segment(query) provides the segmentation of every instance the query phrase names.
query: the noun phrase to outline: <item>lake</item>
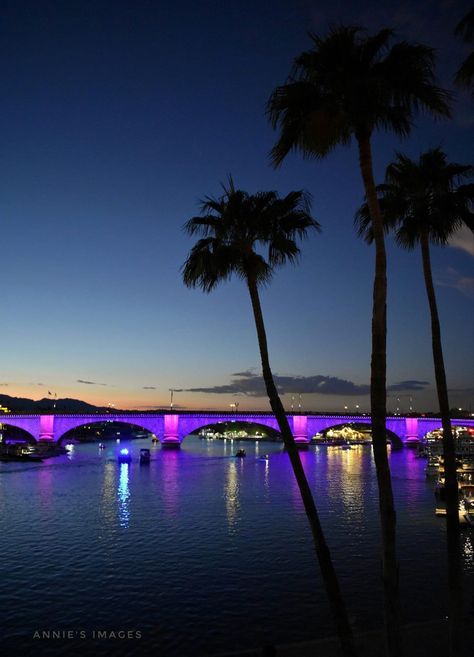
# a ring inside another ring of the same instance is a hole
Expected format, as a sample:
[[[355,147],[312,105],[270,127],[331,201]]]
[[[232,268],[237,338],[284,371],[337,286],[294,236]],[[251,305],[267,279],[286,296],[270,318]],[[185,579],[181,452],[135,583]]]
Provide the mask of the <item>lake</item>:
[[[128,441],[122,436],[120,445],[108,441],[105,451],[92,443],[76,445],[69,454],[39,463],[0,463],[0,549],[2,557],[1,640],[6,654],[71,655],[89,652],[119,656],[154,653],[162,657],[202,656],[271,644],[329,636],[334,632],[305,515],[288,459],[280,443],[246,443],[185,438],[181,450],[171,451],[152,446],[149,440]],[[370,445],[344,450],[333,447],[312,446],[301,455],[314,494],[350,614],[357,629],[369,629],[381,626],[380,547],[376,474]],[[423,473],[426,462],[407,449],[389,454],[397,512],[403,617],[405,622],[442,618],[446,613],[445,521],[435,516],[434,482]],[[462,533],[466,578],[472,595],[474,580],[474,532],[467,527]],[[131,464],[117,464],[116,453],[123,446],[129,446],[135,458]],[[139,448],[151,447],[153,461],[147,466],[138,463]],[[244,460],[232,457],[240,446],[247,450]]]

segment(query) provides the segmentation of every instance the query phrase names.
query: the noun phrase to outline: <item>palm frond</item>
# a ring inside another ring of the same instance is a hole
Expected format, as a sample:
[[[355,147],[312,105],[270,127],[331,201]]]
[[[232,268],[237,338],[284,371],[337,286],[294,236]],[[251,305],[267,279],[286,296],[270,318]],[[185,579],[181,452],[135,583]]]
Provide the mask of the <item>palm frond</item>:
[[[402,247],[412,249],[419,243],[423,235],[427,235],[430,242],[439,245],[445,245],[452,236],[464,226],[474,230],[474,184],[459,184],[473,175],[473,168],[469,165],[448,162],[446,154],[439,148],[434,148],[421,154],[417,161],[401,153],[396,153],[396,160],[387,167],[385,175],[385,184],[377,187],[385,229],[395,231],[395,240]],[[366,202],[357,212],[355,222],[358,235],[370,242],[372,238],[370,214]]]
[[[330,29],[328,36],[310,35],[314,46],[298,56],[286,84],[275,88],[267,104],[267,115],[274,129],[278,129],[279,136],[270,153],[271,162],[277,168],[291,151],[298,151],[306,158],[323,158],[339,145],[348,145],[353,137],[370,136],[375,129],[388,130],[405,137],[410,133],[416,114],[427,111],[437,118],[450,117],[451,94],[436,85],[434,77],[434,50],[421,44],[412,44],[403,41],[390,46],[394,34],[391,29],[384,29],[373,35],[369,35],[359,27],[339,25]]]
[[[262,191],[252,195],[235,187],[233,180],[229,178],[228,186],[224,186],[222,197],[206,197],[201,203],[202,215],[190,218],[183,228],[188,234],[201,236],[190,252],[181,270],[184,283],[189,287],[199,287],[209,293],[222,281],[227,280],[233,275],[246,280],[250,276],[262,285],[270,281],[275,268],[289,262],[295,262],[300,254],[296,241],[304,239],[310,230],[320,231],[320,225],[310,216],[311,198],[304,190],[293,191],[281,198],[276,191]],[[262,252],[268,253],[266,260]]]

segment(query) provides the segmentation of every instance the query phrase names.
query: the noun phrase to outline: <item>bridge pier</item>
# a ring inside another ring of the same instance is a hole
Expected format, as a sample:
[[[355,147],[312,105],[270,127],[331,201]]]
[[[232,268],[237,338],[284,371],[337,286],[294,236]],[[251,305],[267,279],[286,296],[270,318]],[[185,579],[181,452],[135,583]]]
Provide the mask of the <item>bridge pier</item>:
[[[164,416],[164,428],[163,439],[161,443],[162,448],[171,449],[179,449],[181,445],[181,442],[179,438],[179,415],[175,414],[168,414]]]
[[[415,446],[419,444],[420,438],[418,424],[418,418],[410,417],[405,418],[405,439],[404,443],[406,447]]]
[[[54,415],[40,415],[39,442],[54,442]]]
[[[308,449],[309,445],[308,426],[308,419],[306,415],[294,415],[292,419],[293,421],[293,436],[298,449],[305,450],[303,449]]]

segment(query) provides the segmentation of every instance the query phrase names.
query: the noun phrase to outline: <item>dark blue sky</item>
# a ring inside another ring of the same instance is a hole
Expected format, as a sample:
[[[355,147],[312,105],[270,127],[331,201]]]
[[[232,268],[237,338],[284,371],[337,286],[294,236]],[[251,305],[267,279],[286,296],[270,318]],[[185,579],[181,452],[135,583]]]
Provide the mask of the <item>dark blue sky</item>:
[[[48,392],[122,406],[148,407],[168,403],[170,388],[182,389],[174,401],[183,406],[227,407],[238,400],[241,408],[266,408],[266,398],[252,395],[260,359],[246,289],[236,280],[209,296],[184,288],[179,271],[192,243],[182,232],[182,224],[198,210],[199,198],[220,192],[220,183],[231,172],[237,185],[249,191],[307,189],[313,196],[313,214],[323,226],[323,233],[304,244],[301,266],[280,271],[262,296],[274,371],[283,377],[286,407],[301,392],[303,406],[317,410],[368,407],[366,388],[369,376],[373,251],[356,239],[352,226],[353,215],[363,196],[355,148],[339,149],[324,162],[310,162],[292,154],[277,172],[269,164],[268,153],[276,138],[265,117],[265,105],[274,87],[286,80],[294,57],[309,46],[308,31],[325,32],[328,24],[341,20],[375,29],[393,25],[401,38],[418,39],[439,49],[439,81],[447,87],[467,48],[451,34],[471,3],[463,1],[389,2],[238,1],[194,2],[122,1],[3,1],[0,19],[2,75],[1,223],[2,229],[2,391],[12,395],[45,396]],[[435,408],[428,316],[419,253],[405,253],[389,245],[389,385],[411,382],[393,390],[388,408],[408,408],[410,394],[416,409]],[[452,405],[467,407],[473,395],[473,336],[474,244],[471,237],[461,235],[457,246],[434,250],[433,255]],[[453,161],[472,162],[474,108],[467,94],[458,93],[452,122],[435,123],[421,116],[411,138],[403,143],[382,133],[374,137],[374,162],[379,182],[396,148],[412,155],[441,144]]]

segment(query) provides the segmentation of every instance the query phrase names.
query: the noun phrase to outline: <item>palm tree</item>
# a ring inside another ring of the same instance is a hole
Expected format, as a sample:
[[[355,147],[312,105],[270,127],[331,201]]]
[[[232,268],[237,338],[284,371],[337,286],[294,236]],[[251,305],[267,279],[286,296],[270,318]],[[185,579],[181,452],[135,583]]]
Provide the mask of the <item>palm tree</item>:
[[[402,247],[411,250],[420,245],[421,250],[423,271],[431,318],[432,348],[438,399],[442,421],[446,489],[448,567],[451,644],[452,654],[460,654],[460,633],[463,614],[463,596],[458,507],[458,489],[456,473],[455,448],[451,425],[448,392],[442,347],[440,324],[431,268],[430,245],[446,245],[454,233],[464,226],[474,231],[474,215],[472,211],[474,196],[474,184],[460,185],[462,181],[473,174],[471,165],[448,163],[446,154],[438,147],[421,154],[417,162],[398,152],[395,161],[386,168],[385,184],[377,186],[386,231],[394,229],[396,242]],[[364,237],[369,244],[373,240],[372,225],[367,202],[357,212],[355,221],[359,235]]]
[[[398,565],[396,555],[396,517],[386,447],[386,257],[383,225],[375,187],[372,163],[371,140],[373,133],[380,129],[389,130],[402,137],[409,135],[414,115],[420,108],[438,116],[449,116],[448,95],[434,84],[434,51],[422,45],[400,42],[390,47],[393,31],[385,29],[370,37],[359,27],[341,26],[331,29],[326,38],[311,34],[313,48],[296,57],[293,70],[286,84],[275,89],[269,100],[267,112],[274,128],[280,127],[280,137],[271,152],[273,164],[278,167],[290,151],[299,150],[305,158],[322,159],[339,145],[348,146],[354,137],[358,148],[360,168],[373,227],[375,250],[375,272],[373,294],[371,380],[371,406],[373,447],[378,481],[383,550],[382,567],[385,607],[386,645],[389,655],[399,657],[401,651]]]
[[[352,633],[336,575],[315,504],[287,418],[270,367],[266,334],[259,294],[259,287],[270,282],[276,268],[288,262],[297,262],[300,251],[295,239],[305,237],[310,229],[319,230],[319,224],[310,217],[309,197],[301,191],[293,191],[281,199],[276,192],[261,192],[254,195],[235,189],[232,178],[220,198],[207,197],[202,204],[201,215],[190,219],[184,227],[190,236],[197,234],[202,236],[191,250],[182,270],[184,283],[189,287],[199,287],[208,294],[220,283],[235,275],[246,283],[250,296],[256,327],[264,380],[271,407],[276,417],[301,495],[312,532],[316,552],[344,655],[356,655]]]
[[[471,87],[471,94],[474,99],[474,52],[471,52],[461,65],[456,74],[455,80],[458,85],[467,88]],[[468,13],[458,24],[455,30],[455,34],[462,37],[463,41],[467,43],[474,43],[474,7]]]

